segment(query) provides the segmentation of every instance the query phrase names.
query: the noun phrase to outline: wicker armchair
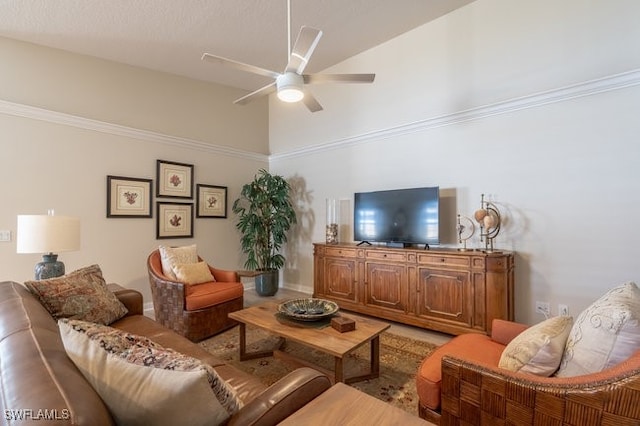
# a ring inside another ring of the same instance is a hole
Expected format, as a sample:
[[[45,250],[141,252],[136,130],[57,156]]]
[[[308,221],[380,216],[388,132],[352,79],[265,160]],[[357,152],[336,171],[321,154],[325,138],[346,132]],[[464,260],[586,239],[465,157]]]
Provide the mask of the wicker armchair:
[[[228,317],[228,313],[243,309],[243,287],[236,272],[223,270],[209,266],[216,282],[198,285],[193,287],[210,286],[214,290],[213,297],[217,300],[208,306],[191,310],[187,310],[187,298],[192,297],[189,293],[190,286],[167,278],[163,273],[159,250],[155,250],[149,255],[147,263],[156,321],[195,342],[199,341],[232,327],[238,323]],[[212,297],[209,293],[208,298]]]
[[[439,424],[444,426],[455,425],[599,425],[610,426],[640,425],[640,350],[624,362],[598,373],[567,378],[541,377],[510,372],[491,365],[470,362],[448,356],[442,358],[441,418]]]

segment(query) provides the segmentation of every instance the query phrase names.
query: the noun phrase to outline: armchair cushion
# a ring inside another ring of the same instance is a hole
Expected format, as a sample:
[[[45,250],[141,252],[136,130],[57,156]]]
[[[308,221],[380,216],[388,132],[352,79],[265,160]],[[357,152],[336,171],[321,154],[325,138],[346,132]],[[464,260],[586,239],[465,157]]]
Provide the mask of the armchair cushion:
[[[25,281],[25,285],[32,293],[36,295],[42,304],[55,319],[68,318],[78,319],[107,325],[121,318],[127,314],[127,309],[108,288],[99,265],[92,265],[77,270],[57,278],[33,281]]]
[[[145,337],[134,335],[109,327],[81,321],[70,321],[64,320],[58,323],[66,352],[105,402],[118,424],[203,424],[221,424],[241,408],[241,403],[233,389],[222,380],[213,368],[199,360],[160,346]]]
[[[640,290],[634,282],[628,282],[618,287],[613,288],[581,313],[578,317],[570,333],[559,369],[555,376],[566,377],[583,375],[600,371],[615,365],[628,358],[640,348]]]
[[[243,297],[244,289],[242,284],[237,282],[210,282],[187,287],[187,295],[185,298],[185,310],[192,311],[205,308],[234,300]]]
[[[498,366],[507,370],[524,372],[544,376],[551,376],[558,368],[573,321],[572,317],[564,316],[550,318],[527,329],[512,340],[505,348],[501,356]]]
[[[192,285],[215,281],[215,279],[211,272],[207,263],[203,261],[202,262],[183,264],[175,264],[172,268],[177,280],[186,284]]]
[[[194,243],[193,245],[178,247],[159,246],[160,255],[163,275],[176,282],[177,278],[173,270],[173,266],[177,264],[189,264],[198,262],[197,247]]]

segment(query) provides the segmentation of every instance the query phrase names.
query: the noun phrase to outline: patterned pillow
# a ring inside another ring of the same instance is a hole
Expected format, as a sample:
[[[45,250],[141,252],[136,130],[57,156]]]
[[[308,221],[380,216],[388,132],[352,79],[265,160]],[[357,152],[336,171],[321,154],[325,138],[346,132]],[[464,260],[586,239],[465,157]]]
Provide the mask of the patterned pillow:
[[[25,282],[25,286],[38,297],[43,305],[55,319],[66,318],[78,319],[108,325],[126,315],[128,310],[107,287],[99,265],[92,265],[75,271],[63,276],[50,279]]]
[[[183,264],[198,263],[197,246],[194,244],[189,246],[177,247],[169,247],[160,245],[159,250],[161,259],[161,263],[164,275],[171,280],[178,280],[173,270],[173,266],[177,264]]]
[[[502,354],[499,363],[499,367],[512,371],[529,373],[547,377],[553,374],[558,368],[573,321],[573,317],[563,316],[554,317],[528,328],[517,336],[507,345]]]
[[[176,276],[177,280],[183,283],[192,285],[215,281],[207,263],[203,261],[202,262],[186,264],[177,264],[173,266],[173,270]]]
[[[105,326],[74,320],[60,320],[58,324],[65,349],[69,356],[105,402],[118,424],[136,425],[159,424],[180,424],[199,425],[223,423],[243,405],[234,390],[221,379],[213,368],[205,363],[154,343],[148,339]]]
[[[640,349],[640,290],[634,282],[628,282],[609,291],[580,314],[577,318],[569,335],[562,360],[556,376],[561,377],[569,377],[583,375],[601,371],[617,364],[631,356],[636,350]]]

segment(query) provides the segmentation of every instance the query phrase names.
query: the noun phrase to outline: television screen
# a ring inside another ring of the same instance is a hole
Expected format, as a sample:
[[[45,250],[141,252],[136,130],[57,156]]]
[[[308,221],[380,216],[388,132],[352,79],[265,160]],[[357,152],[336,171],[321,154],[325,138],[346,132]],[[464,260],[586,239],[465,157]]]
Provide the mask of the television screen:
[[[405,244],[439,244],[439,187],[426,187],[418,188],[355,193],[354,200],[354,240],[364,242],[381,242]]]

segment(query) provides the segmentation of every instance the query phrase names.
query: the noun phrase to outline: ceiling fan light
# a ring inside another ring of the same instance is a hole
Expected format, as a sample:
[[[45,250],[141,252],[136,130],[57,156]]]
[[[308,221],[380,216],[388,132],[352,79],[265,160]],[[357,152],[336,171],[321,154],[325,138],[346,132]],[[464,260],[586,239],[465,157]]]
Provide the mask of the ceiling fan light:
[[[281,75],[276,79],[277,95],[279,99],[285,102],[297,102],[303,99],[304,93],[302,89],[304,82],[302,76],[295,73],[290,72]]]

